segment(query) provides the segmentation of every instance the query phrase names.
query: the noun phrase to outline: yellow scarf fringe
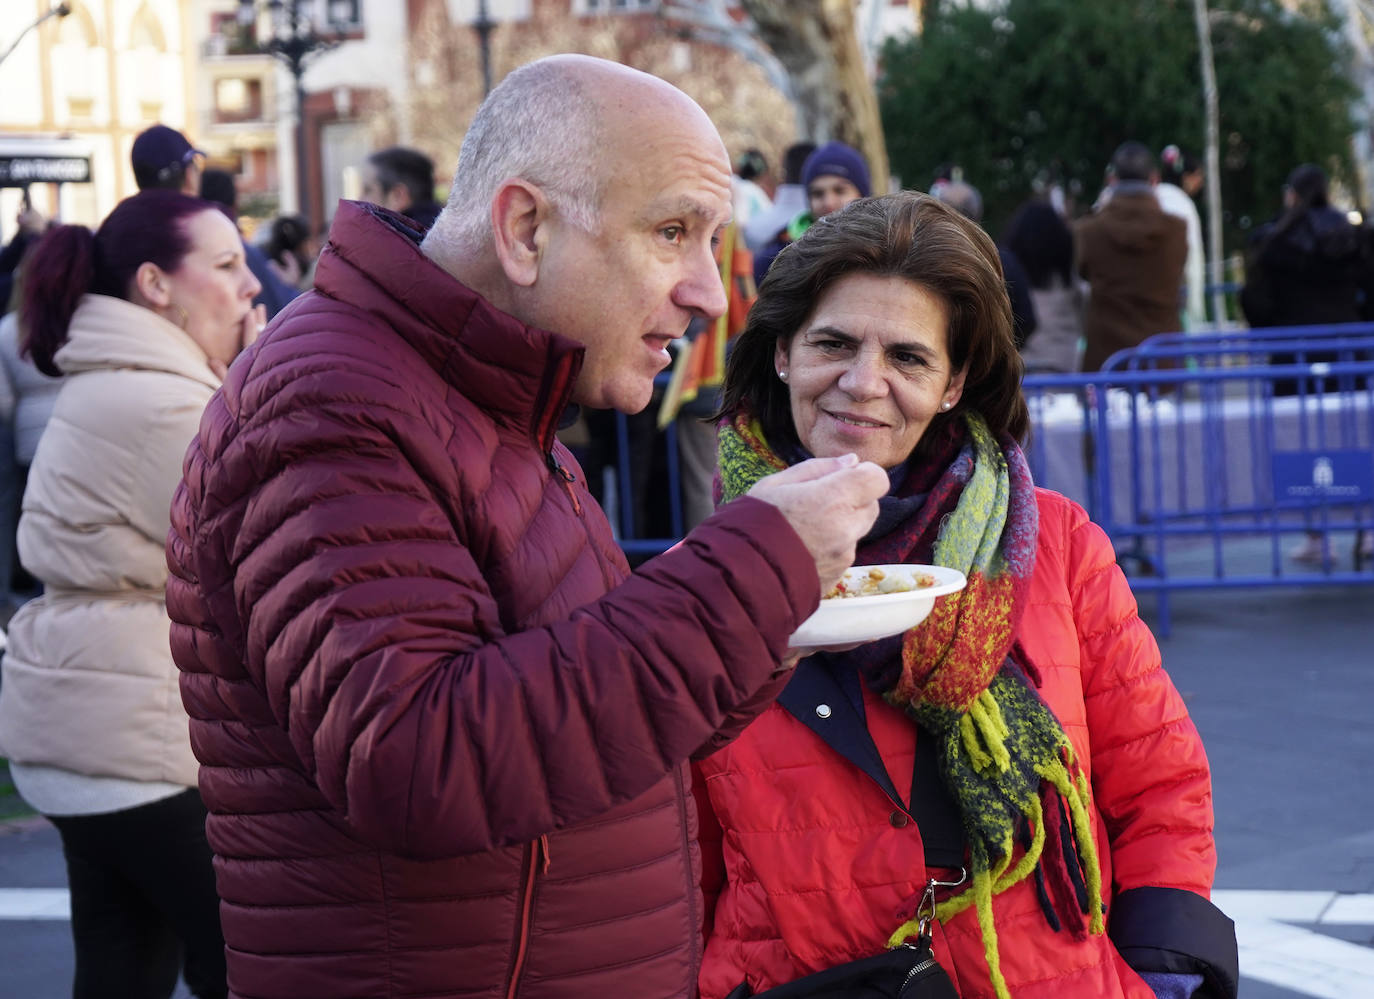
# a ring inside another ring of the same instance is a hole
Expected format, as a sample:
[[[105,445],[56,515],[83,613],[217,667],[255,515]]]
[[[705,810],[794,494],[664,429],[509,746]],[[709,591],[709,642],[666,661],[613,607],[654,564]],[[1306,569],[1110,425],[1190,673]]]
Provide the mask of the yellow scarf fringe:
[[[1030,876],[1042,856],[1045,839],[1045,819],[1043,805],[1038,797],[1027,804],[1026,815],[1034,832],[1031,844],[1013,867],[1011,863],[1014,845],[1010,836],[1001,844],[1000,859],[995,870],[986,858],[973,858],[972,884],[968,890],[936,905],[935,918],[943,922],[974,905],[996,999],[1012,999],[1000,967],[1000,956],[992,909],[992,898]],[[1089,910],[1089,933],[1098,934],[1105,932],[1100,864],[1093,837],[1090,811],[1091,789],[1081,770],[1074,779],[1063,761],[1052,765],[1035,769],[1038,774],[1053,785],[1067,805],[1075,838],[1082,855]],[[975,768],[981,771],[992,765],[1003,771],[1011,764],[1005,740],[1011,734],[993,693],[987,689],[979,695],[959,723],[961,737]],[[919,915],[900,925],[887,942],[890,948],[900,946],[906,939],[919,933]],[[1073,761],[1073,751],[1066,738],[1064,748],[1070,765]]]

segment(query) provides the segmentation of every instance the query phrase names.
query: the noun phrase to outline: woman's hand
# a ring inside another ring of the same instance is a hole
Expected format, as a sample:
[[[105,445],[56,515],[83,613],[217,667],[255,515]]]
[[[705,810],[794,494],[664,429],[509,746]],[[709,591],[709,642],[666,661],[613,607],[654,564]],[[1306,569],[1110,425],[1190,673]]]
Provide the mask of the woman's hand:
[[[260,304],[255,306],[245,315],[241,325],[240,346],[240,351],[250,346],[264,330],[267,319],[265,305]]]
[[[266,314],[265,305],[260,304],[251,308],[244,316],[240,323],[239,342],[239,352],[251,345],[264,330],[266,322]],[[208,362],[208,367],[222,382],[227,376],[228,364],[218,358],[211,358]]]

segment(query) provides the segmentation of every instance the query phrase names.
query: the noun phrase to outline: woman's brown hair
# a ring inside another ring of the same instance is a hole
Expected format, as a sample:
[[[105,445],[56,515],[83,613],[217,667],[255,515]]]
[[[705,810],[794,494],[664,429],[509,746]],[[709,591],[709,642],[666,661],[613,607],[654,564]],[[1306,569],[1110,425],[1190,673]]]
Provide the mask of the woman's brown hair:
[[[969,408],[981,414],[993,431],[1023,442],[1029,429],[1029,415],[1021,387],[1023,365],[1013,339],[1011,311],[998,252],[991,238],[975,223],[930,196],[909,192],[859,200],[820,220],[778,255],[759,288],[759,295],[727,363],[720,415],[732,415],[744,409],[756,416],[772,446],[797,443],[787,386],[779,381],[774,368],[776,344],[788,345],[830,285],[852,273],[901,277],[941,297],[949,308],[948,350],[954,369],[968,368],[962,396],[955,408],[937,416],[922,441],[932,440],[941,423]]]

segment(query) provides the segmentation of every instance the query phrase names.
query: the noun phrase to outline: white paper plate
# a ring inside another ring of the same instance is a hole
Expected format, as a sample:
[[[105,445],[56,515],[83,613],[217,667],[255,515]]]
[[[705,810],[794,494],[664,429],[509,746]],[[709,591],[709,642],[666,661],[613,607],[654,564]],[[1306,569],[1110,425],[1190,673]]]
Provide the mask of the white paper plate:
[[[935,579],[935,585],[904,592],[857,597],[823,599],[818,609],[790,637],[789,646],[797,648],[859,643],[896,634],[918,624],[932,611],[936,597],[958,591],[966,585],[965,575],[956,570],[939,566],[911,564],[888,564],[875,567],[888,572],[922,573]],[[855,566],[846,571],[846,578],[862,579],[874,566]]]

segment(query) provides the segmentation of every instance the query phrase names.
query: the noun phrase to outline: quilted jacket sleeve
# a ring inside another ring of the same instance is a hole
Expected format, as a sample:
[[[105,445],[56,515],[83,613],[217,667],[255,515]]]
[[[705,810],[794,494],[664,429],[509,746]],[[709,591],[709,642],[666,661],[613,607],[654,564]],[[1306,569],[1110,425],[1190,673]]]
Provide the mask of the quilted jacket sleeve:
[[[355,406],[311,410],[308,447],[279,436],[253,460],[259,462],[236,530],[219,533],[196,522],[221,505],[198,442],[192,446],[168,544],[173,643],[201,762],[237,736],[213,721],[227,717],[283,730],[301,770],[359,837],[384,849],[419,857],[454,856],[519,842],[592,818],[643,793],[707,742],[730,713],[770,680],[791,632],[820,601],[814,567],[802,543],[774,507],[746,497],[711,517],[676,550],[651,562],[611,592],[552,624],[509,634],[476,559],[433,486],[448,453],[432,460],[395,442],[434,437],[424,414]],[[201,439],[215,441],[223,412],[217,400]],[[344,385],[338,397],[377,398],[376,387]],[[557,566],[529,565],[527,573],[560,571]],[[246,635],[246,649],[230,650],[235,635]],[[593,593],[605,592],[599,569]]]
[[[1162,665],[1159,648],[1147,626],[1139,619],[1135,598],[1115,561],[1111,542],[1080,508],[1064,501],[1059,508],[1067,523],[1070,589],[1079,626],[1087,716],[1091,742],[1094,799],[1108,830],[1113,872],[1109,933],[1121,954],[1136,970],[1205,974],[1209,996],[1234,996],[1237,962],[1233,923],[1208,901],[1216,866],[1210,774],[1202,743],[1183,702]]]

